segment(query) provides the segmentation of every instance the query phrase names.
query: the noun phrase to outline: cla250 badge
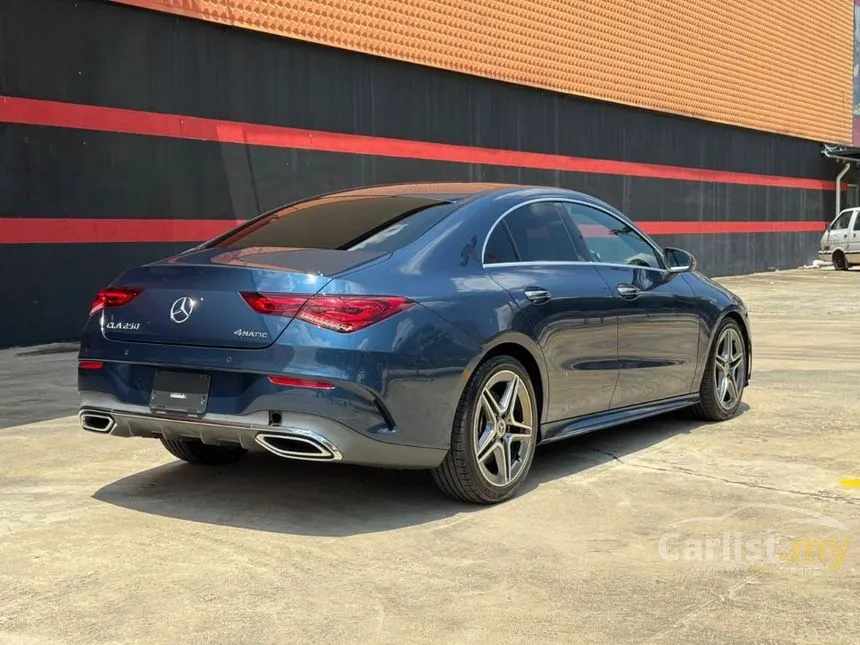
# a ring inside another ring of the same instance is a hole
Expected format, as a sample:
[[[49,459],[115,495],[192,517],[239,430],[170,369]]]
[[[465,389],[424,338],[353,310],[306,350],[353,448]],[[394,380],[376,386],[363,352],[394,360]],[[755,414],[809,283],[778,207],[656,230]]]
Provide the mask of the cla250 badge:
[[[253,338],[264,339],[269,337],[268,332],[258,331],[253,331],[238,329],[233,332],[233,335],[240,337],[247,338]]]
[[[137,322],[117,322],[111,321],[105,324],[105,328],[112,330],[134,331],[139,330],[141,323]]]

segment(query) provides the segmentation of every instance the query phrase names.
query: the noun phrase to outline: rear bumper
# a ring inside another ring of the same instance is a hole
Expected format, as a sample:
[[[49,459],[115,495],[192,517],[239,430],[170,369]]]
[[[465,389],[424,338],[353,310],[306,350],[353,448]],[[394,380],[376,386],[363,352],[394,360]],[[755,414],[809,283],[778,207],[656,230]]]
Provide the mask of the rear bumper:
[[[347,335],[320,329],[302,321],[294,320],[274,344],[263,349],[249,349],[116,341],[105,339],[97,320],[91,319],[85,328],[78,359],[103,365],[95,369],[78,369],[78,391],[83,393],[105,395],[121,405],[138,406],[148,414],[155,371],[161,370],[210,374],[211,380],[206,409],[209,413],[244,419],[259,412],[280,411],[332,420],[377,443],[448,450],[453,417],[462,391],[464,368],[480,349],[471,339],[423,306],[415,306],[366,330]],[[270,375],[324,382],[334,387],[320,389],[273,384]]]
[[[208,413],[200,418],[179,418],[152,414],[148,407],[123,403],[101,392],[82,392],[79,416],[83,429],[119,437],[163,438],[172,440],[197,439],[207,444],[222,445],[239,445],[247,449],[262,448],[281,457],[311,461],[330,461],[386,468],[425,469],[436,467],[445,458],[446,450],[381,442],[359,433],[334,420],[307,414],[283,412],[278,424],[273,424],[268,412],[257,412],[246,415]]]

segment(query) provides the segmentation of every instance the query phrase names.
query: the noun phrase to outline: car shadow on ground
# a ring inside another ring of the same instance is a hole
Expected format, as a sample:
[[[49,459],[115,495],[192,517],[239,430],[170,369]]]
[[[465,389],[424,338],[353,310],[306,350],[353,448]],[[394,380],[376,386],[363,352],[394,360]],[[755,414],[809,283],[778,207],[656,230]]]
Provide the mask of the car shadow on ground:
[[[334,537],[379,532],[421,524],[465,513],[482,512],[490,507],[467,504],[448,499],[437,490],[429,473],[424,471],[399,471],[283,460],[267,453],[251,452],[238,464],[225,467],[203,467],[175,462],[134,474],[103,487],[92,496],[97,500],[144,513],[191,521],[277,533]],[[677,435],[694,431],[708,424],[690,419],[689,414],[678,413],[626,425],[540,447],[521,497],[529,495],[542,485],[560,478],[573,476],[606,463],[655,446]]]

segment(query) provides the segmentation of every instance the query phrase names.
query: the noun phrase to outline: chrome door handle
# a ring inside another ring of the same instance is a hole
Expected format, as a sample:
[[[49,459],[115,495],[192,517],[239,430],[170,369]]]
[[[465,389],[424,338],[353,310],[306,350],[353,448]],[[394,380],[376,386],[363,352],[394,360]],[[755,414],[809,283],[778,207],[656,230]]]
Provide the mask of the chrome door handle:
[[[544,289],[538,288],[530,288],[525,290],[525,296],[531,301],[537,303],[545,302],[551,298],[550,292]]]
[[[640,291],[637,287],[630,285],[625,284],[621,284],[617,286],[617,293],[623,297],[633,297],[639,295]]]

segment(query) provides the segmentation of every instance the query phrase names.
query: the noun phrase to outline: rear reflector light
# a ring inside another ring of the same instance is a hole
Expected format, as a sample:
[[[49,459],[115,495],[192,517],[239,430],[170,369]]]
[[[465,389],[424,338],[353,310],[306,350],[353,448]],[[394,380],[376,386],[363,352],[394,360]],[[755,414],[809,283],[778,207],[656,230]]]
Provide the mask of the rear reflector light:
[[[91,304],[90,316],[105,308],[119,307],[127,304],[139,294],[143,290],[139,289],[128,288],[109,287],[101,290]]]
[[[243,292],[242,297],[255,311],[264,314],[292,317],[320,327],[343,333],[349,333],[363,329],[388,318],[408,308],[415,303],[404,297],[386,296],[311,296],[255,293]]]
[[[103,361],[79,361],[78,365],[79,369],[93,370],[97,370],[103,367]]]
[[[334,385],[323,381],[310,380],[279,376],[269,376],[269,381],[275,385],[295,387],[330,390],[334,389]]]

